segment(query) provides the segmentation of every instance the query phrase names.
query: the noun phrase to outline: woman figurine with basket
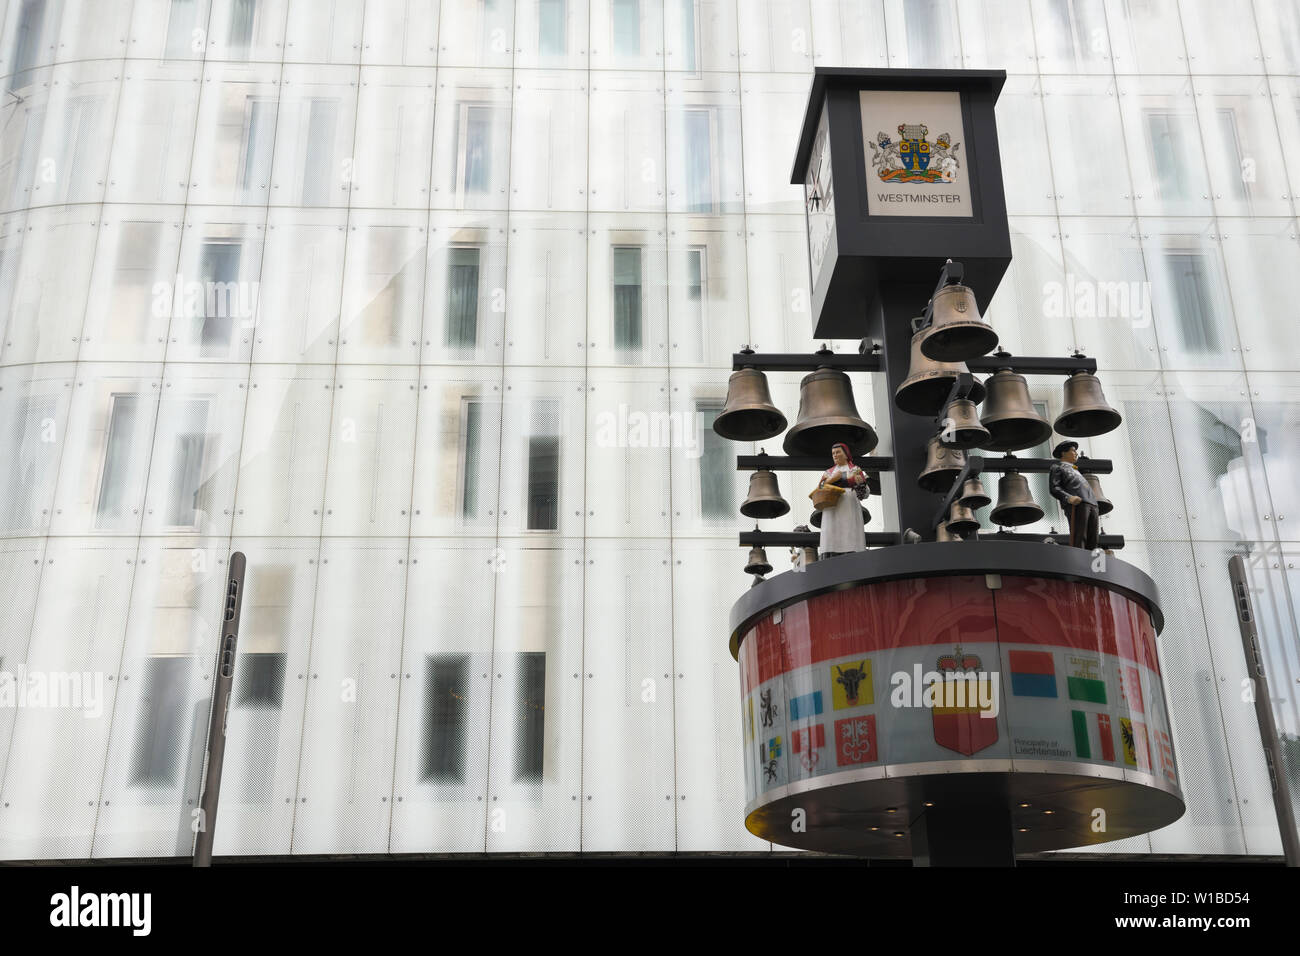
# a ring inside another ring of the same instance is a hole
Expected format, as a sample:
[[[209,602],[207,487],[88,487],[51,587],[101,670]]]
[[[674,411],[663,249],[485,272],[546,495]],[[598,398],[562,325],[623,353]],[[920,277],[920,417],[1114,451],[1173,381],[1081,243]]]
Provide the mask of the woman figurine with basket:
[[[863,514],[858,500],[866,494],[866,477],[862,469],[853,464],[847,444],[837,443],[832,448],[833,466],[824,472],[817,488],[810,496],[816,509],[822,513],[820,548],[821,557],[830,557],[849,552],[866,550]]]

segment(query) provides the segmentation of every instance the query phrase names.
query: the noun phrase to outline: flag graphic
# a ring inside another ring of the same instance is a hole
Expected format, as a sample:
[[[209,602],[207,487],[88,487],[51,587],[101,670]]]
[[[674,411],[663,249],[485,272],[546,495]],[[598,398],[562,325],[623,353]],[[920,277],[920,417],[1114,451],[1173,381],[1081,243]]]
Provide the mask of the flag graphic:
[[[782,751],[782,738],[778,736],[768,740],[766,759],[770,760],[780,758]]]
[[[1089,703],[1107,704],[1105,682],[1101,678],[1099,661],[1091,658],[1080,658],[1071,656],[1068,660],[1071,673],[1067,677],[1067,688],[1069,699]]]
[[[1132,712],[1142,714],[1144,713],[1139,675],[1137,667],[1129,665],[1119,665],[1120,686],[1122,698]]]
[[[821,723],[812,727],[800,729],[793,732],[792,741],[792,752],[801,753],[809,749],[825,747],[825,727]]]
[[[995,743],[998,738],[997,719],[981,715],[980,699],[992,700],[991,681],[957,679],[935,684],[936,704],[932,709],[934,740],[941,746],[969,756]]]
[[[876,741],[875,714],[861,716],[835,721],[835,731],[837,762],[840,766],[856,765],[873,762],[879,759]]]
[[[1151,770],[1149,741],[1147,735],[1146,727],[1142,724],[1126,718],[1120,718],[1120,730],[1124,751],[1124,760],[1127,765],[1146,770]]]
[[[1168,734],[1158,729],[1155,733],[1162,772],[1171,783],[1177,784],[1177,778],[1175,773],[1171,740]]]
[[[1102,759],[1113,762],[1115,758],[1114,742],[1110,716],[1106,714],[1097,714]]]
[[[754,739],[754,721],[753,700],[752,696],[746,699],[746,741]]]
[[[1049,698],[1058,697],[1057,691],[1053,656],[1051,652],[1015,650],[1010,650],[1009,657],[1013,695]]]
[[[830,666],[832,686],[833,709],[837,710],[857,706],[874,704],[872,668],[869,658]]]
[[[823,710],[822,691],[817,691],[791,699],[789,703],[791,720],[797,720],[821,714]]]
[[[1111,727],[1109,715],[1102,713],[1093,713],[1077,710],[1072,710],[1072,720],[1077,757],[1084,759],[1098,759],[1114,761],[1115,757]]]

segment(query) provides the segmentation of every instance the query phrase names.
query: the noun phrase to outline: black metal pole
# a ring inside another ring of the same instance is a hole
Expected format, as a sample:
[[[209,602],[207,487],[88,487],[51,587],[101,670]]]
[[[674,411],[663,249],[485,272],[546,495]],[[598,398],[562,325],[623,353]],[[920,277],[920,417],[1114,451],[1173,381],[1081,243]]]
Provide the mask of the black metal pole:
[[[206,766],[200,806],[199,827],[194,847],[193,863],[194,867],[209,867],[211,862],[226,735],[228,708],[232,686],[247,557],[241,552],[231,554],[229,575],[226,587],[221,634],[217,658],[207,745]]]
[[[1300,837],[1287,779],[1263,660],[1259,648],[1255,616],[1243,556],[1235,554],[1227,561],[1246,661],[1255,686],[1254,699],[1261,740],[1268,768],[1274,804],[1287,866],[1292,867],[1300,866]]]
[[[898,531],[911,528],[923,534],[930,532],[930,519],[938,498],[917,486],[916,479],[924,468],[928,441],[938,429],[933,418],[905,414],[895,406],[894,393],[909,374],[911,359],[912,319],[922,313],[933,292],[933,285],[925,282],[886,282],[880,284],[878,299],[868,316],[867,336],[879,343],[884,375],[873,375],[875,425],[880,436],[879,455],[893,456],[894,472],[881,475],[885,500],[890,497],[889,486],[892,482],[897,511],[886,527],[895,523]]]

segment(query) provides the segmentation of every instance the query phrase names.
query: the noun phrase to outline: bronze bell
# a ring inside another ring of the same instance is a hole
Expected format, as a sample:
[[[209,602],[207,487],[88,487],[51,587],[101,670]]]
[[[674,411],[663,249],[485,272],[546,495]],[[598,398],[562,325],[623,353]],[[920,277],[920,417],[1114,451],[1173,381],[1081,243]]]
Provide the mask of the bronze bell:
[[[998,486],[998,503],[990,513],[990,521],[996,525],[1014,527],[1033,523],[1043,518],[1045,511],[1032,499],[1026,478],[1017,472],[1009,471],[1000,478]]]
[[[785,453],[792,456],[813,456],[829,458],[833,444],[842,442],[848,446],[852,455],[868,455],[875,447],[878,441],[875,429],[858,415],[848,374],[837,370],[821,367],[803,378],[801,385],[798,421],[786,434],[783,445]]]
[[[751,474],[748,496],[739,508],[743,516],[755,519],[771,519],[786,515],[790,510],[790,506],[780,494],[776,474],[768,469],[760,469]]]
[[[923,331],[913,334],[911,341],[911,356],[908,376],[895,392],[894,400],[897,407],[908,414],[932,417],[938,414],[951,390],[958,374],[969,371],[964,362],[938,362],[925,356],[920,347],[921,341],[927,333]],[[969,398],[977,404],[984,400],[986,389],[979,379],[975,379]]]
[[[920,346],[924,355],[937,361],[954,362],[982,356],[996,348],[999,339],[992,327],[981,318],[973,289],[957,284],[943,287],[932,299],[932,322]]]
[[[980,447],[991,437],[988,431],[981,423],[975,403],[968,399],[957,399],[948,405],[940,423],[942,428],[941,435],[944,444],[952,448],[971,449]]]
[[[744,569],[745,573],[757,575],[764,575],[771,572],[773,569],[768,560],[764,550],[761,546],[755,545],[751,550],[749,554],[748,562]]]
[[[936,541],[943,542],[959,541],[963,540],[962,536],[958,533],[949,529],[947,521],[938,526],[936,530]]]
[[[947,447],[941,443],[940,438],[937,434],[927,442],[926,466],[917,478],[918,485],[924,490],[936,493],[946,492],[965,466],[966,460],[964,452],[960,449]]]
[[[980,478],[978,476],[967,479],[964,483],[959,499],[961,504],[973,510],[977,510],[991,504],[991,499],[987,494]]]
[[[1065,381],[1063,410],[1056,420],[1054,426],[1056,433],[1070,438],[1093,437],[1112,431],[1120,425],[1122,420],[1121,414],[1107,403],[1099,381],[1095,375],[1085,372],[1076,372]]]
[[[810,518],[810,523],[812,527],[820,529],[822,524],[822,511],[814,511]],[[863,520],[864,526],[871,521],[871,515],[864,502],[861,507],[863,515]]]
[[[1036,411],[1030,398],[1026,379],[1008,368],[1002,368],[986,380],[988,396],[985,402],[981,421],[990,434],[989,440],[979,447],[993,451],[1011,451],[1034,447],[1046,441],[1052,435],[1052,425]]]
[[[719,436],[732,441],[756,441],[769,439],[782,433],[787,427],[787,418],[772,402],[765,373],[752,368],[743,368],[731,373],[724,409],[714,418],[713,429]]]
[[[945,524],[949,531],[964,535],[979,531],[980,523],[970,507],[964,505],[959,501],[954,501],[950,507],[949,518]]]
[[[1099,478],[1093,474],[1085,474],[1085,478],[1092,490],[1094,495],[1097,500],[1099,516],[1107,514],[1114,510],[1113,502],[1104,496]]]

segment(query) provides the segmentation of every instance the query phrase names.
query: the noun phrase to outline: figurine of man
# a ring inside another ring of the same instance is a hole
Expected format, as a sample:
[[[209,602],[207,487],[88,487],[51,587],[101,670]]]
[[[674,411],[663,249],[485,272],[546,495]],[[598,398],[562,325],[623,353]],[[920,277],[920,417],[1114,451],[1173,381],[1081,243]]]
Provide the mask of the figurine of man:
[[[1085,548],[1090,551],[1097,547],[1099,528],[1099,514],[1097,500],[1088,482],[1075,464],[1078,458],[1078,443],[1074,441],[1063,441],[1054,448],[1052,454],[1057,461],[1051,467],[1049,474],[1050,494],[1061,502],[1069,521],[1071,546]]]

